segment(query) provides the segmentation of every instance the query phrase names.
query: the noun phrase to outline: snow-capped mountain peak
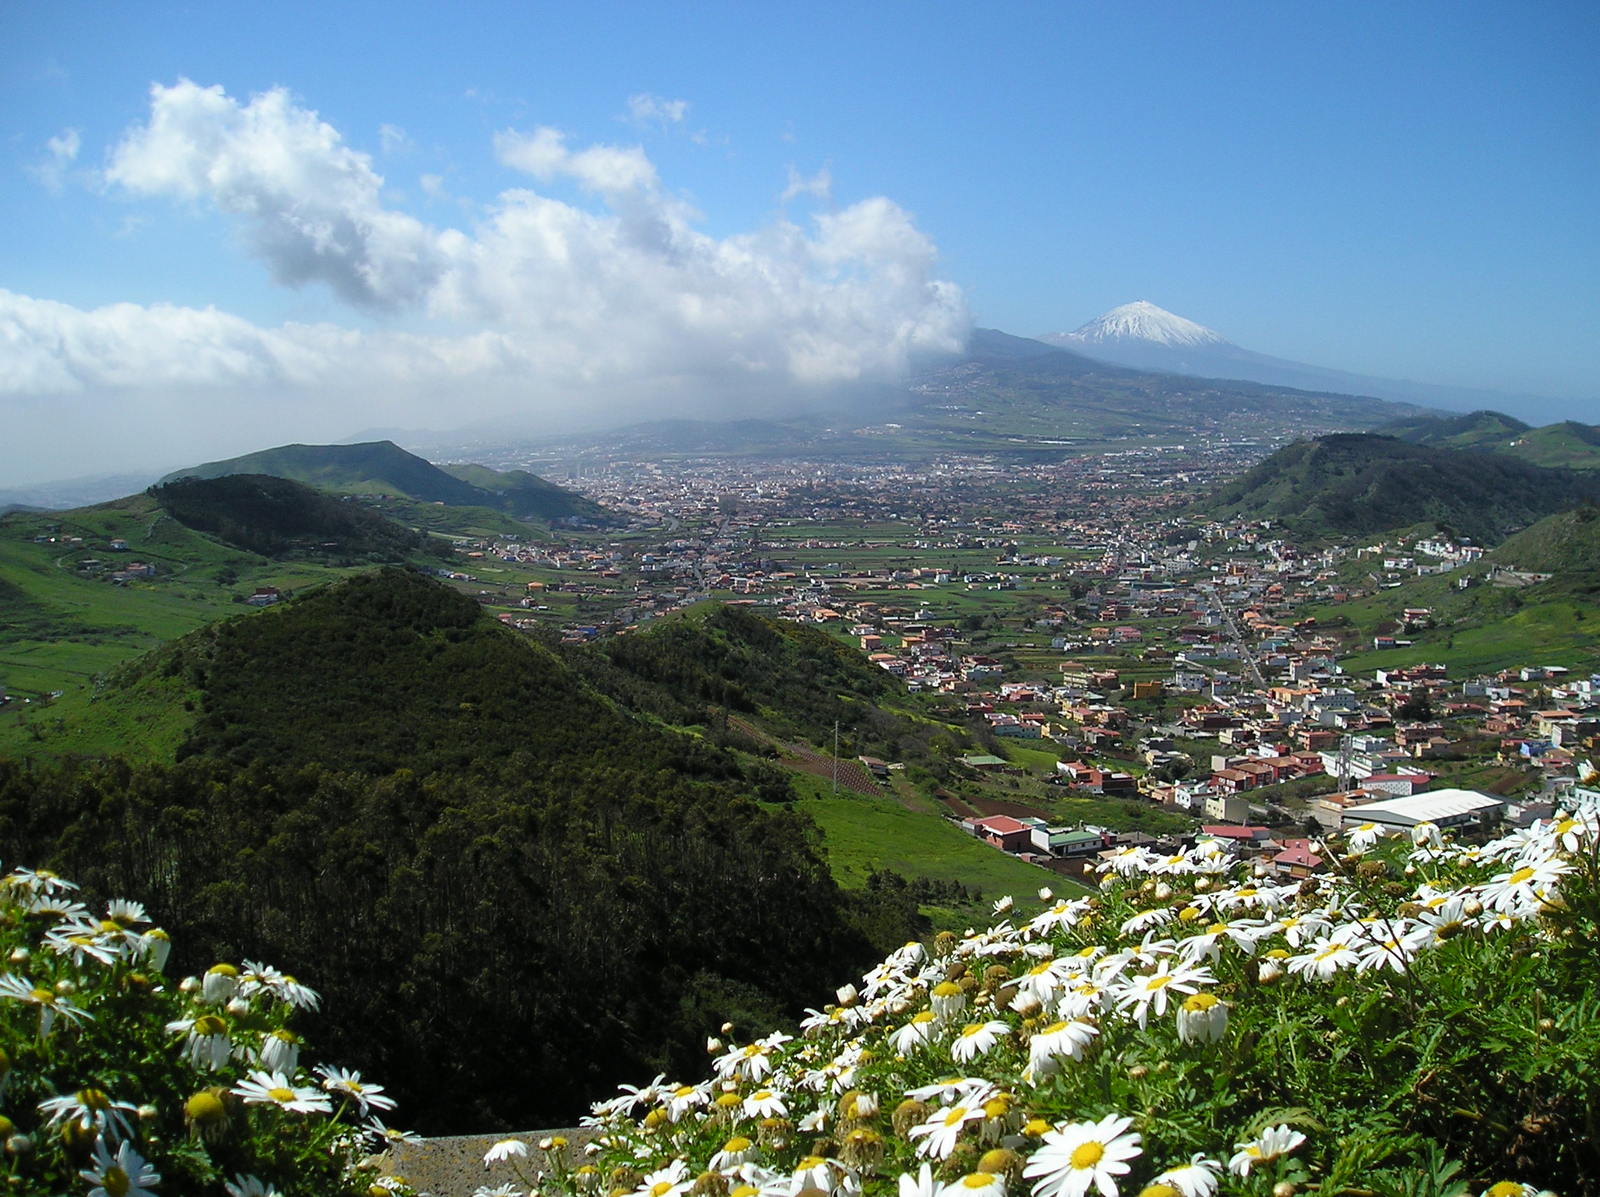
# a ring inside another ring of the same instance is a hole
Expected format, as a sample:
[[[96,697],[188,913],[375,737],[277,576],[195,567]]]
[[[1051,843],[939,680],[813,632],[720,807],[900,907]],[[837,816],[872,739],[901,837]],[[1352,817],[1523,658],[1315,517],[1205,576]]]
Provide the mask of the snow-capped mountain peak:
[[[1161,308],[1147,301],[1142,300],[1118,306],[1060,339],[1092,344],[1138,341],[1174,347],[1209,345],[1228,345],[1226,339],[1212,330]]]

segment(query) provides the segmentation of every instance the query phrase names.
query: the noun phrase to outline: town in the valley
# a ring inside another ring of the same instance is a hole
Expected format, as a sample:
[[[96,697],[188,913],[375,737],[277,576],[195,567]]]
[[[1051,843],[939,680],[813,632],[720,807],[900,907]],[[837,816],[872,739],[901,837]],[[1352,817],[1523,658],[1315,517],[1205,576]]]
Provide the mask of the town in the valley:
[[[959,456],[914,465],[705,457],[587,459],[564,480],[628,519],[627,527],[563,529],[550,541],[491,535],[457,540],[457,564],[438,569],[511,625],[556,627],[571,642],[622,634],[711,599],[822,627],[977,733],[983,751],[961,753],[935,793],[942,813],[999,850],[1072,874],[1130,843],[1176,843],[1202,829],[1259,858],[1265,870],[1300,877],[1325,868],[1323,834],[1362,825],[1391,833],[1487,835],[1549,815],[1563,789],[1594,782],[1588,763],[1600,734],[1600,677],[1593,659],[1503,640],[1488,648],[1448,632],[1454,606],[1478,588],[1499,596],[1541,580],[1443,529],[1336,547],[1301,546],[1268,523],[1196,519],[1183,506],[1261,453],[1259,446],[1222,443],[1133,448],[1044,463]],[[909,797],[895,761],[851,757],[846,727],[842,766],[826,746],[782,746],[789,762],[864,796]],[[507,452],[495,465],[557,470],[562,464]]]

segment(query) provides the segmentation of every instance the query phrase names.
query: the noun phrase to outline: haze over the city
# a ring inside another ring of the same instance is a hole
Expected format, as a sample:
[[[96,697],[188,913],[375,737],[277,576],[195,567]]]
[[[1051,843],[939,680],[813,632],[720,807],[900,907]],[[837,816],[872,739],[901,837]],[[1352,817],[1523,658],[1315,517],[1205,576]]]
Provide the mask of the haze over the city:
[[[1478,3],[1334,6],[1050,5],[565,6],[279,5],[268,8],[23,4],[0,16],[0,121],[9,168],[0,204],[0,485],[172,466],[292,440],[332,440],[375,428],[566,427],[661,413],[747,414],[829,402],[842,389],[895,382],[922,359],[959,351],[975,324],[1025,335],[1072,329],[1117,305],[1145,298],[1257,352],[1359,374],[1547,397],[1530,416],[1600,421],[1600,239],[1597,234],[1600,15],[1587,3],[1510,6]]]

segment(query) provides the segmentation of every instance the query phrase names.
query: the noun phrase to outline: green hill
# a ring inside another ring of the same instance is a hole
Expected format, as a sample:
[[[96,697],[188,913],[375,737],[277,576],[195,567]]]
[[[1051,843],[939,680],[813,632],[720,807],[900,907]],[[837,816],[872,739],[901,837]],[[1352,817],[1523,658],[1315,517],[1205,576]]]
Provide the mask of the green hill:
[[[1591,470],[1600,469],[1600,427],[1569,421],[1534,428],[1512,417],[1493,411],[1479,411],[1459,416],[1427,416],[1387,423],[1374,431],[1418,444],[1447,448],[1491,451],[1544,467]]]
[[[1503,455],[1437,448],[1371,434],[1336,434],[1291,444],[1215,492],[1197,508],[1218,518],[1272,519],[1299,537],[1366,536],[1432,521],[1487,546],[1555,511],[1600,498],[1600,477],[1576,471],[1545,469]]]
[[[185,526],[213,536],[232,547],[270,557],[306,556],[348,564],[358,561],[398,561],[410,554],[431,551],[430,539],[355,503],[343,501],[290,479],[258,474],[232,474],[214,478],[182,477],[148,491],[162,509]]]
[[[1529,430],[1511,442],[1506,451],[1524,460],[1548,467],[1589,470],[1600,470],[1600,426],[1567,421]]]
[[[213,478],[236,474],[267,474],[342,494],[383,495],[459,507],[481,507],[539,520],[577,519],[603,521],[605,511],[591,501],[521,470],[503,474],[481,466],[464,466],[448,472],[386,440],[347,445],[287,445],[178,471],[162,479],[162,485],[181,478]]]
[[[1591,504],[1550,516],[1510,537],[1489,554],[1491,560],[1514,569],[1567,576],[1600,574],[1600,510]]]
[[[558,651],[488,620],[475,602],[407,570],[367,573],[256,614],[210,626],[150,658],[120,684],[138,691],[147,712],[164,707],[178,763],[62,765],[0,760],[0,838],[11,855],[68,870],[92,895],[126,894],[169,912],[174,939],[193,948],[173,969],[199,972],[218,960],[266,959],[325,979],[328,1014],[314,1030],[343,1060],[388,1077],[415,1125],[434,1133],[564,1123],[619,1077],[686,1069],[703,1057],[704,1033],[728,1018],[761,1029],[822,1000],[834,983],[916,929],[910,896],[884,889],[841,894],[816,849],[814,828],[794,815],[752,802],[754,763],[631,714],[596,691]]]
[[[496,506],[514,515],[549,520],[568,519],[603,520],[607,513],[592,501],[524,470],[496,471],[480,464],[444,465],[444,472],[490,495],[499,496],[499,503],[482,502],[478,505]]]
[[[1374,432],[1415,443],[1455,449],[1479,449],[1496,452],[1531,427],[1523,421],[1496,411],[1481,410],[1459,415],[1426,414],[1390,422],[1375,428]]]

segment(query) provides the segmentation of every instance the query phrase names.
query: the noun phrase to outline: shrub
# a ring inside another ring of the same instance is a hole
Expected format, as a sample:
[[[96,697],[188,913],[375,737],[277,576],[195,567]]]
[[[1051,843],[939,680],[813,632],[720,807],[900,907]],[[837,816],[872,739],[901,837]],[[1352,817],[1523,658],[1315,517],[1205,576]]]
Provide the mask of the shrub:
[[[0,950],[6,961],[0,983],[0,1169],[8,1193],[37,1195],[88,1192],[93,1197],[129,1197],[150,1191],[240,1197],[298,1193],[327,1195],[406,1191],[403,1184],[364,1160],[370,1151],[404,1135],[386,1128],[378,1117],[394,1105],[379,1087],[342,1068],[302,1066],[300,1037],[290,1028],[295,1013],[318,1005],[314,991],[266,964],[221,964],[174,984],[162,973],[171,943],[138,903],[112,900],[98,916],[75,897],[76,886],[49,873],[22,869],[0,878]]]
[[[1589,1128],[1600,1085],[1600,1003],[1594,990],[1600,899],[1595,793],[1577,791],[1584,808],[1479,847],[1448,841],[1426,823],[1404,844],[1366,827],[1321,848],[1333,870],[1304,882],[1266,877],[1209,839],[1168,858],[1130,847],[1106,862],[1099,894],[1057,902],[1036,918],[902,948],[802,1024],[801,1036],[712,1045],[713,1075],[692,1085],[657,1080],[595,1106],[596,1153],[586,1166],[545,1177],[544,1191],[743,1197],[809,1192],[927,1197],[1032,1197],[1333,1194],[1408,1197],[1533,1195],[1535,1180],[1578,1194],[1600,1174],[1600,1147]]]

